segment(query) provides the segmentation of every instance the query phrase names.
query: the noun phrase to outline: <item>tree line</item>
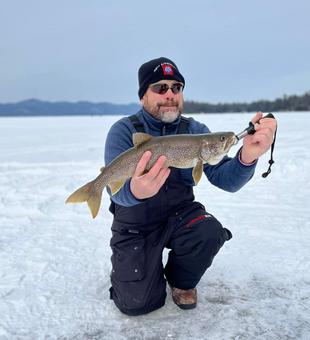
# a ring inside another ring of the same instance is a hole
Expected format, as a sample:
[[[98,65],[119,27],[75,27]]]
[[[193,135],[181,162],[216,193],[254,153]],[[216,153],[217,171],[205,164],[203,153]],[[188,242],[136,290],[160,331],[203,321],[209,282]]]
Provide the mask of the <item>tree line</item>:
[[[254,112],[261,111],[266,112],[289,111],[310,111],[310,90],[304,94],[300,96],[294,95],[289,96],[285,95],[281,98],[277,98],[276,100],[272,101],[264,100],[260,100],[249,103],[220,103],[216,104],[204,103],[193,101],[185,101],[183,113],[209,113],[248,112]]]
[[[141,104],[133,103],[134,104],[121,105],[106,103],[76,102],[78,103],[62,102],[53,102],[42,101],[34,99],[30,99],[22,102],[5,104],[0,104],[0,116],[53,116],[76,115],[129,115],[134,113],[141,109]],[[214,104],[191,101],[185,101],[183,113],[224,113],[255,112],[260,111],[267,112],[290,111],[310,111],[310,90],[303,95],[299,96],[295,95],[288,96],[284,95],[283,98],[279,98],[273,101],[261,100],[250,103],[222,103]]]

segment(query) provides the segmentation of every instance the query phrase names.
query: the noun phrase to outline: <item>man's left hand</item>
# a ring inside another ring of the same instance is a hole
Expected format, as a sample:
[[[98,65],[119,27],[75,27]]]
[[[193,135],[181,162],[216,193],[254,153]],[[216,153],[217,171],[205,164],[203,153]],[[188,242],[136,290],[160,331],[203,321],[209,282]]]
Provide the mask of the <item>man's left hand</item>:
[[[246,164],[251,164],[257,159],[269,150],[273,141],[273,139],[277,124],[276,120],[272,118],[266,118],[259,121],[261,122],[254,127],[256,132],[252,135],[248,135],[244,138],[243,143],[243,147],[241,153],[241,161]],[[254,125],[263,116],[262,112],[258,112],[258,114],[251,120]]]

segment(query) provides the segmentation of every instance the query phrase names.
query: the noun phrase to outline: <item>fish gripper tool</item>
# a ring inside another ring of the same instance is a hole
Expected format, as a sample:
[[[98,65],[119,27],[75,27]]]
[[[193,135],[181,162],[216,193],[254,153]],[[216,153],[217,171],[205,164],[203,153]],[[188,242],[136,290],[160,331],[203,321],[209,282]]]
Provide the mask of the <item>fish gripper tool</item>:
[[[237,144],[239,140],[240,140],[246,136],[250,134],[254,134],[255,132],[255,125],[259,124],[260,120],[266,118],[275,118],[273,114],[272,113],[268,113],[267,115],[263,117],[254,124],[251,120],[249,123],[249,126],[243,131],[240,133],[235,135],[236,139],[236,143],[234,144]]]
[[[260,120],[266,118],[271,118],[275,119],[274,115],[272,113],[268,113],[268,114],[260,119],[255,123],[254,124],[251,120],[249,123],[249,125],[245,130],[240,133],[235,135],[235,145],[243,138],[248,135],[250,134],[254,134],[255,132],[255,127],[258,123],[259,125]],[[273,142],[271,146],[271,157],[269,161],[269,166],[268,170],[264,173],[262,175],[263,178],[265,178],[269,175],[271,171],[271,167],[274,162],[273,157],[273,153],[275,144],[277,127],[274,135],[274,139]]]

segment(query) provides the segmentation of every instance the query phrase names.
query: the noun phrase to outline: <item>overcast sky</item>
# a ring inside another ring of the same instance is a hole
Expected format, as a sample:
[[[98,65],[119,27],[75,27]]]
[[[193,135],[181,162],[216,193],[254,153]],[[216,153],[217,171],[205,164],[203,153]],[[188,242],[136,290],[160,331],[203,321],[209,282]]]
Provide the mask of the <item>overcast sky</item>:
[[[223,102],[250,101],[262,99],[274,99],[283,95],[302,94],[310,90],[310,0],[182,0],[177,1],[117,0],[0,0],[0,103],[16,102],[32,98],[51,101],[75,101],[109,102],[119,104],[138,103],[138,68],[146,61],[163,56],[170,58],[177,64],[186,81],[184,99],[214,103]]]

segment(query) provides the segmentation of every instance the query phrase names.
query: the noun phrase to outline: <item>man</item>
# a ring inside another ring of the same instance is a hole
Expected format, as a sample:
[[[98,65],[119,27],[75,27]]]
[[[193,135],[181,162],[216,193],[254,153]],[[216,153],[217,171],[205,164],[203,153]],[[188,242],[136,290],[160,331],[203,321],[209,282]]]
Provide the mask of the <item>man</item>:
[[[170,286],[174,302],[182,309],[195,308],[197,303],[197,284],[224,243],[232,237],[231,232],[222,226],[216,218],[206,211],[202,204],[194,201],[192,169],[164,168],[165,156],[160,156],[152,169],[146,175],[141,176],[152,154],[148,150],[142,157],[136,168],[134,176],[128,180],[121,190],[111,198],[110,210],[114,215],[111,243],[113,253],[111,258],[112,264],[110,295],[119,310],[128,315],[142,315],[164,306],[166,295],[166,280]],[[143,108],[136,115],[145,133],[155,136],[176,134],[180,125],[185,125],[185,133],[192,134],[211,133],[206,126],[189,117],[187,126],[180,118],[183,107],[183,89],[185,85],[184,78],[173,61],[163,57],[144,63],[139,70],[139,96]],[[234,158],[225,157],[218,165],[204,164],[204,172],[211,183],[226,191],[235,192],[247,183],[253,175],[258,158],[268,150],[272,143],[277,121],[273,119],[264,119],[256,127],[256,133],[244,138],[243,146]],[[132,134],[137,132],[136,128],[128,117],[124,117],[114,124],[108,133],[105,150],[105,164],[108,164],[120,154],[133,146]],[[163,268],[162,253],[164,248],[170,248],[167,264]],[[260,111],[253,120],[254,123],[263,116]]]

